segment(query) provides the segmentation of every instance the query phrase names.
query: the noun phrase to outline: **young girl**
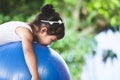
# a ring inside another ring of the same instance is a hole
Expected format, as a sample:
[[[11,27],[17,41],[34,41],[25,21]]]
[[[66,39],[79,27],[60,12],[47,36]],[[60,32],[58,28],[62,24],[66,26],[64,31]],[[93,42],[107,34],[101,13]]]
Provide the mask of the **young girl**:
[[[41,11],[32,22],[28,24],[24,22],[16,21],[7,22],[3,24],[0,25],[0,45],[6,44],[10,42],[22,41],[22,45],[24,53],[25,60],[30,72],[32,76],[32,79],[30,80],[38,80],[40,79],[38,73],[37,67],[36,60],[33,49],[32,44],[32,42],[38,42],[38,43],[43,45],[46,46],[51,44],[51,43],[64,37],[65,32],[64,32],[65,30],[64,25],[61,18],[60,17],[58,13],[54,10],[52,5],[50,4],[48,4],[44,6],[41,10]]]

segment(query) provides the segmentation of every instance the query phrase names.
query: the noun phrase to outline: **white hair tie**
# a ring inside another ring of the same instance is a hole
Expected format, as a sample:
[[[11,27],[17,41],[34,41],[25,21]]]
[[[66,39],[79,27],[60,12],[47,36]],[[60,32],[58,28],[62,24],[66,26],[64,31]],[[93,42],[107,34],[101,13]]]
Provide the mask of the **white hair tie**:
[[[55,23],[61,24],[64,23],[60,20],[56,21],[51,21],[43,20],[39,20],[42,22],[46,22],[50,24],[51,25],[53,25]]]

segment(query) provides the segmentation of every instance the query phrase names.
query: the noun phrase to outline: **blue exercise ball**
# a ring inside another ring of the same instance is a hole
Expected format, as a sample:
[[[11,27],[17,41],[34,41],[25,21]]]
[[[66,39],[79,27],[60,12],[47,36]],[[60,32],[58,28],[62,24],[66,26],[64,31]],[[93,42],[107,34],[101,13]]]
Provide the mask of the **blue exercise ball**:
[[[13,42],[15,43],[11,43],[4,45],[0,46],[0,80],[31,80],[31,76],[27,66],[25,62],[24,55],[22,50],[22,46],[21,42]],[[70,74],[67,66],[64,60],[63,59],[57,52],[50,48],[40,45],[36,43],[33,43],[33,46],[37,62],[38,70],[40,78],[40,80],[70,80]]]

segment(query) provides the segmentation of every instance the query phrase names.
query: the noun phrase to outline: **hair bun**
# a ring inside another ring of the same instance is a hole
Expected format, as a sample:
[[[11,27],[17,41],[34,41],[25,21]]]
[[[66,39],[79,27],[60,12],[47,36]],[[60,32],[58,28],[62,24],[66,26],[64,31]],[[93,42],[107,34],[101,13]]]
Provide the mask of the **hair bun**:
[[[41,10],[42,10],[42,14],[43,14],[47,16],[53,15],[52,14],[56,11],[53,9],[53,5],[49,4],[46,4],[48,5],[43,6]]]

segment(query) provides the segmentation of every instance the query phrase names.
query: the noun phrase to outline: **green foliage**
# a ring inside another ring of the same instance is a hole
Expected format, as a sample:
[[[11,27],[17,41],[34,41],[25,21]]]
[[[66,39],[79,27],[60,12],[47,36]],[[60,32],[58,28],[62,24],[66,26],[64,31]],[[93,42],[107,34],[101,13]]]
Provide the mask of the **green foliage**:
[[[87,6],[87,8],[89,15],[93,13],[93,12],[97,12],[97,14],[93,16],[96,17],[98,16],[96,15],[102,15],[100,16],[104,17],[104,19],[106,19],[110,24],[114,26],[115,25],[120,25],[119,19],[120,21],[120,15],[119,17],[120,13],[120,10],[119,12],[120,7],[119,2],[120,4],[120,0],[90,0],[88,5],[88,2],[84,1],[84,2],[83,6]]]
[[[10,17],[8,16],[3,16],[3,14],[0,14],[0,24],[4,22],[6,22],[10,20]]]
[[[0,23],[6,22],[12,20],[13,20],[27,21],[27,18],[35,14],[40,11],[40,8],[43,2],[42,0],[30,1],[32,0],[18,0],[20,1],[14,0],[6,0],[8,1],[4,0],[0,0],[0,9],[1,7],[0,12]]]

